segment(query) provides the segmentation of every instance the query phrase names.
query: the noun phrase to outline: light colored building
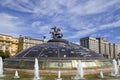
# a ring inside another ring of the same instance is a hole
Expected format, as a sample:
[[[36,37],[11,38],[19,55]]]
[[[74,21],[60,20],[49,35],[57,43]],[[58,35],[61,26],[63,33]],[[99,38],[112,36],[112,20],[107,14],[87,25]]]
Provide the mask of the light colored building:
[[[97,53],[99,53],[99,51],[98,40],[96,38],[90,37],[84,37],[86,38],[81,38],[80,41],[81,46],[85,47],[94,51]]]
[[[44,40],[34,39],[30,37],[26,36],[22,37],[21,35],[19,38],[18,52],[20,52],[20,51],[31,47],[36,45],[41,44],[47,42]]]
[[[113,44],[113,54],[114,52],[113,57],[117,57],[119,52],[118,49],[118,45],[117,44]]]
[[[109,43],[109,50],[111,58],[115,57],[114,56],[113,49],[114,51],[113,47],[113,44],[111,43]]]
[[[18,38],[14,38],[12,39],[11,50],[11,55],[14,56],[18,51],[18,41],[19,43]]]
[[[84,37],[86,38],[81,38],[80,40],[81,46],[85,47],[94,51],[102,55],[107,58],[117,58],[118,51],[118,47],[117,44],[113,44],[107,41],[108,40],[104,38],[100,38],[88,37]]]
[[[107,39],[103,38],[97,38],[99,42],[99,53],[101,53],[104,57],[109,58],[110,58],[110,53],[109,50],[110,52],[109,47],[109,41],[108,43]]]
[[[18,47],[18,39],[16,38],[14,38],[11,36],[3,34],[0,34],[0,50],[4,51],[2,52],[9,51],[11,56],[15,55],[17,53]]]

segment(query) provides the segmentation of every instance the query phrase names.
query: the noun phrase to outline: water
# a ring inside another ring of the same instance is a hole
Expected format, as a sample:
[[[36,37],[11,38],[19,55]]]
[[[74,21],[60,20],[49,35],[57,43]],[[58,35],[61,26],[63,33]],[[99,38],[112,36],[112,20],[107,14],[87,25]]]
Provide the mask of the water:
[[[58,71],[58,78],[54,79],[57,80],[62,80],[61,75],[61,71]]]
[[[113,60],[112,70],[111,75],[111,76],[115,76],[119,75],[119,71],[118,67],[117,62],[114,58]]]
[[[11,72],[6,72],[4,71],[6,75],[5,77],[1,78],[0,79],[1,80],[33,80],[33,78],[31,78],[35,75],[33,73],[31,76],[31,74],[19,72],[20,78],[19,79],[15,79],[13,78],[14,76],[14,72],[9,73]],[[85,77],[85,80],[120,80],[120,77],[114,77],[107,75],[110,73],[106,74],[104,72],[104,77],[106,78],[102,79],[98,77],[99,75],[100,74],[92,75],[87,75],[83,76]],[[55,80],[56,76],[58,77],[58,75],[51,75],[53,74],[49,75],[45,75],[41,73],[41,75],[44,79],[42,80]],[[66,75],[68,76],[65,75],[60,76],[62,77],[62,80],[72,80],[71,77],[75,76],[73,75]]]
[[[0,58],[0,77],[4,77],[3,72],[3,61],[1,56]]]
[[[104,78],[103,72],[101,70],[100,74],[100,78]]]
[[[118,59],[118,65],[120,68],[120,59]]]
[[[34,79],[32,80],[40,80],[39,73],[39,69],[38,60],[39,59],[35,58],[34,71]]]
[[[58,71],[58,78],[61,78],[61,71]]]
[[[77,72],[76,76],[72,79],[75,80],[80,80],[84,79],[84,72],[82,64],[82,63],[79,59],[77,66]]]
[[[18,74],[18,71],[16,69],[15,74],[14,78],[16,78],[14,79],[20,78]]]
[[[113,63],[112,68],[113,66],[112,73],[111,71],[112,76],[109,76],[109,73],[103,75],[103,73],[101,70],[100,74],[94,75],[89,75],[85,76],[85,79],[84,77],[84,73],[82,65],[82,62],[80,60],[78,61],[77,70],[76,76],[70,75],[62,75],[62,79],[61,76],[61,71],[58,71],[58,75],[57,73],[58,78],[56,78],[56,80],[84,80],[82,79],[89,80],[120,80],[120,76],[115,76],[120,74],[119,73],[119,72],[117,63],[115,59],[113,59]],[[33,75],[30,74],[21,72],[20,74],[20,78],[17,71],[14,73],[16,74],[4,71],[4,74],[7,76],[3,77],[0,77],[0,80],[54,80],[56,76],[49,73],[47,74],[49,75],[44,74],[44,76],[42,73],[42,76],[43,78],[40,77],[39,70],[38,60],[39,59],[35,58],[34,70],[34,74]],[[1,56],[0,58],[0,76],[4,76],[3,73],[3,62]],[[16,78],[14,79],[14,77],[19,77],[19,79]],[[99,75],[100,75],[100,78],[96,77]],[[33,76],[35,77],[33,78],[32,76]],[[71,78],[72,76],[72,79]],[[105,79],[102,79],[103,78]]]

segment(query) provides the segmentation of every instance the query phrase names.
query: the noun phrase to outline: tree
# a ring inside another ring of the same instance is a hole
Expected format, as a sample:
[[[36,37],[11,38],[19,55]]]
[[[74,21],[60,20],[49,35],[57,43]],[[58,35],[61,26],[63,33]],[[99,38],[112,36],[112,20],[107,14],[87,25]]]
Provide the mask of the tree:
[[[3,59],[11,57],[10,56],[10,52],[8,51],[2,52],[4,51],[0,50],[0,57],[4,58]]]
[[[10,52],[9,51],[5,51],[4,56],[5,58],[9,58],[10,56]]]
[[[0,57],[4,58],[4,53],[1,49],[0,52]]]

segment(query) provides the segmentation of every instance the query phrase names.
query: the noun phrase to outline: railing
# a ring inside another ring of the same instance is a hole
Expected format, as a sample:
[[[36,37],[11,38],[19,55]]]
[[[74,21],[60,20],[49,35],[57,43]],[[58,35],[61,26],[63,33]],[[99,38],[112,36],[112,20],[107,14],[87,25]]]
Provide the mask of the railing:
[[[82,58],[84,57],[80,58],[82,57],[46,57],[48,58],[44,57],[35,57],[39,59],[37,60],[109,60],[105,58],[102,58],[94,57],[92,58],[88,57]],[[13,59],[18,60],[32,60],[36,58],[34,57],[21,57],[23,58],[19,57],[15,57],[10,59],[15,60]]]

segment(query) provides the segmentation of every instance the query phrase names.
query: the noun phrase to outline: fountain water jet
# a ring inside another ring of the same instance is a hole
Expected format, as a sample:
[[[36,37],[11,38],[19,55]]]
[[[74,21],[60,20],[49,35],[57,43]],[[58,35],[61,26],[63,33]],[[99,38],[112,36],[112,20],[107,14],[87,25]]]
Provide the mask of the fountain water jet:
[[[62,80],[61,75],[61,71],[58,71],[58,78],[54,79],[57,80]]]
[[[103,80],[104,76],[102,70],[100,73],[100,78],[102,78]]]
[[[119,72],[117,62],[114,58],[113,61],[112,67],[113,65],[112,69],[111,76],[118,76],[119,74]]]
[[[85,78],[84,77],[84,73],[82,63],[79,59],[77,66],[77,73],[75,77],[73,77],[73,80],[84,80]]]
[[[118,59],[118,65],[120,68],[120,59]]]
[[[16,78],[14,79],[20,78],[18,74],[18,71],[16,69],[15,74],[14,78]]]
[[[0,77],[4,77],[6,75],[3,75],[3,61],[1,56],[0,59]]]
[[[39,59],[35,58],[34,71],[34,76],[33,80],[41,80],[41,78],[39,76],[39,69],[38,60]]]

